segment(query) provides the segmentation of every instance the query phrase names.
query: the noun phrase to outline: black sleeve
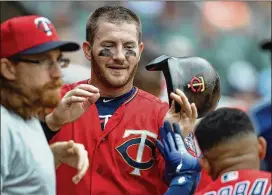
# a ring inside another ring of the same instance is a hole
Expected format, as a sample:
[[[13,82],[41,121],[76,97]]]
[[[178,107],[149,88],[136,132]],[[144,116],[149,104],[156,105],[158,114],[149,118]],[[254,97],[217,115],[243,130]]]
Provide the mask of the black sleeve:
[[[56,135],[58,131],[51,131],[50,129],[45,122],[40,121],[42,128],[45,134],[46,138],[48,142]]]

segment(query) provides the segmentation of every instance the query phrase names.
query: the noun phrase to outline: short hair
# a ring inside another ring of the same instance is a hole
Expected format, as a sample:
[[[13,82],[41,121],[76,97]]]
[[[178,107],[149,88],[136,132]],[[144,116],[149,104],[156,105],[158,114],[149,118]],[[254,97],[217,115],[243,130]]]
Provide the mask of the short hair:
[[[196,127],[195,131],[195,135],[199,146],[202,152],[207,151],[211,149],[219,144],[224,143],[232,139],[238,139],[246,135],[251,134],[256,134],[252,123],[248,115],[244,112],[238,109],[232,108],[220,108],[206,115],[199,123]]]
[[[124,22],[129,23],[134,23],[136,24],[136,28],[138,35],[138,41],[140,44],[142,37],[142,28],[141,21],[137,15],[134,12],[127,8],[120,6],[104,6],[95,10],[88,18],[86,24],[86,39],[92,46],[93,44],[95,35],[99,28],[98,24],[101,19],[105,20],[104,21],[116,24],[120,24]]]

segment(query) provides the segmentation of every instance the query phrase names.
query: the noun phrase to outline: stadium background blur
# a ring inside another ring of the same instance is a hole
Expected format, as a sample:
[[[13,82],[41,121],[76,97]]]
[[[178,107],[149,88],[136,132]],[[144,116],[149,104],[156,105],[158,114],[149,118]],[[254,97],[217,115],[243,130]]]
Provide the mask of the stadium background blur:
[[[143,29],[143,40],[145,47],[139,66],[135,81],[135,85],[161,98],[162,100],[167,101],[167,94],[163,75],[158,72],[147,72],[144,67],[153,59],[163,54],[177,57],[190,56],[198,56],[206,59],[211,62],[218,72],[221,78],[222,86],[222,97],[219,103],[219,107],[226,106],[236,107],[247,111],[255,104],[265,99],[271,100],[271,57],[269,52],[260,50],[260,43],[264,40],[271,39],[271,2],[232,2],[228,1],[222,2],[199,2],[189,1],[185,2],[141,1],[124,1],[120,2],[88,1],[26,1],[24,2],[1,2],[1,23],[11,17],[22,15],[38,14],[46,17],[53,22],[61,38],[62,39],[76,41],[81,44],[85,39],[85,23],[88,15],[97,8],[104,5],[121,5],[129,8],[136,12],[142,21]],[[90,74],[90,66],[82,51],[67,54],[72,61],[71,66],[63,71],[65,83],[70,83],[89,78]]]

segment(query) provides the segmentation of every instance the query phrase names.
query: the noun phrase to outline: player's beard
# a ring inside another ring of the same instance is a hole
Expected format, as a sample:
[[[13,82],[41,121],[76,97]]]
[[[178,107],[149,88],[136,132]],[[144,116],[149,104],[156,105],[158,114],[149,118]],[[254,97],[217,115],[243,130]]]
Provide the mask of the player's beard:
[[[62,84],[62,79],[57,79],[53,80],[40,87],[32,88],[16,83],[9,83],[8,81],[1,79],[1,104],[7,109],[13,111],[19,115],[25,120],[29,119],[34,116],[36,116],[39,112],[43,112],[43,114],[47,114],[54,108],[59,104],[60,98],[59,90]]]
[[[131,71],[130,71],[128,76],[127,79],[125,79],[117,83],[111,82],[111,81],[106,75],[106,67],[100,67],[95,58],[92,51],[91,52],[91,66],[92,70],[99,80],[101,82],[107,87],[112,88],[121,88],[125,86],[132,80],[133,80],[137,70],[138,64],[135,65]]]

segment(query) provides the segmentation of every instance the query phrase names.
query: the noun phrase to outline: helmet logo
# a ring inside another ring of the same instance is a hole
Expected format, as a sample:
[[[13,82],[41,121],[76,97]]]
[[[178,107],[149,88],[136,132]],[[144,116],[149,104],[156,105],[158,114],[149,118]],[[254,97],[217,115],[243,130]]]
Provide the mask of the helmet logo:
[[[196,93],[199,92],[203,92],[205,90],[205,86],[204,79],[203,77],[199,77],[199,78],[195,76],[191,79],[190,84],[188,84],[188,88],[190,88],[192,92]]]

